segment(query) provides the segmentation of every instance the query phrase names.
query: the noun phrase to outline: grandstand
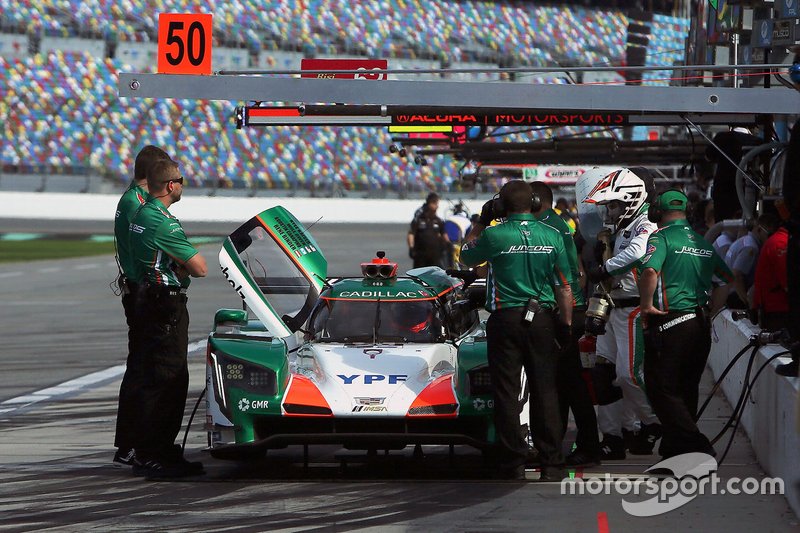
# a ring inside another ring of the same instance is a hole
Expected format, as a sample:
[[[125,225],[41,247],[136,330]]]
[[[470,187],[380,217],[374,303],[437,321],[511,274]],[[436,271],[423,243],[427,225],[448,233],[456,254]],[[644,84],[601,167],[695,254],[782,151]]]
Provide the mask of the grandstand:
[[[417,68],[620,64],[625,52],[627,16],[622,12],[526,3],[407,0],[312,1],[302,2],[240,0],[214,5],[195,0],[160,1],[158,10],[146,1],[107,2],[0,0],[0,121],[0,167],[2,173],[93,174],[120,184],[127,183],[133,155],[145,143],[160,144],[180,159],[184,173],[193,185],[212,188],[325,189],[328,193],[352,190],[378,191],[451,190],[458,186],[458,163],[444,158],[429,159],[426,166],[415,165],[412,158],[388,154],[391,137],[383,129],[351,127],[284,128],[236,130],[233,126],[234,103],[225,102],[120,100],[115,92],[117,72],[151,70],[158,12],[213,12],[216,49],[213,68],[298,68],[301,57],[362,56],[389,57],[390,67]],[[655,14],[647,64],[671,64],[682,61],[689,20]],[[584,130],[568,128],[497,138],[497,142],[576,133]],[[511,82],[564,83],[565,79],[521,74]],[[648,84],[665,84],[663,71],[645,76]]]

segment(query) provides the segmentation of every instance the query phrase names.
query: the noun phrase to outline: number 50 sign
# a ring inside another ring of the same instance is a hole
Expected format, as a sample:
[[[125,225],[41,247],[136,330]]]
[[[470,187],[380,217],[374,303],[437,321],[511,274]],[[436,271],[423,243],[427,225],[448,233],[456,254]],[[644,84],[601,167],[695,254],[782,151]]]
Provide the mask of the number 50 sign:
[[[159,73],[180,74],[211,74],[212,48],[212,14],[188,14],[162,13],[159,15],[158,32],[157,68]]]

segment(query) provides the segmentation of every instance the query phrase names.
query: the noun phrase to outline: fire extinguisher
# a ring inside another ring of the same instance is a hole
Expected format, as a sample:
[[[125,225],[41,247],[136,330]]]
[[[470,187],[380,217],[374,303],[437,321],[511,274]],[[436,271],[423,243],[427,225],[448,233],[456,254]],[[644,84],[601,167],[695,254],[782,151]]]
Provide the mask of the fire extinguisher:
[[[596,359],[596,336],[584,334],[578,341],[578,345],[582,367],[587,369],[595,367]]]

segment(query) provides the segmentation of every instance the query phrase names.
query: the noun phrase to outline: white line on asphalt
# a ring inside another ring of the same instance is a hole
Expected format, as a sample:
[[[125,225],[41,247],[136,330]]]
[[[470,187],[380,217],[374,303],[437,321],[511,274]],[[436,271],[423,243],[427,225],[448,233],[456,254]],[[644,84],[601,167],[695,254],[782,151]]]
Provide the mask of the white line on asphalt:
[[[23,395],[0,402],[0,415],[9,414],[37,403],[71,395],[91,388],[96,385],[104,384],[124,374],[126,365],[117,365],[112,367],[67,381],[63,383],[28,394]],[[190,355],[205,348],[207,340],[203,339],[188,344],[188,354]]]
[[[0,278],[12,277],[22,275],[23,273],[24,272],[16,271],[12,271],[14,272],[10,272],[0,273]]]
[[[76,270],[84,270],[97,268],[100,265],[96,264],[86,264],[82,265],[79,265],[73,268]]]
[[[0,408],[4,408],[4,412],[23,408],[39,402],[50,400],[57,396],[61,396],[73,393],[90,387],[95,384],[113,379],[123,374],[125,370],[125,365],[118,365],[104,370],[92,373],[63,383],[58,385],[40,390],[33,393],[13,398],[0,403]],[[15,409],[8,409],[10,407]]]
[[[61,268],[55,267],[46,267],[48,268],[44,268],[37,270],[37,272],[42,273],[52,273],[57,272],[61,270]]]

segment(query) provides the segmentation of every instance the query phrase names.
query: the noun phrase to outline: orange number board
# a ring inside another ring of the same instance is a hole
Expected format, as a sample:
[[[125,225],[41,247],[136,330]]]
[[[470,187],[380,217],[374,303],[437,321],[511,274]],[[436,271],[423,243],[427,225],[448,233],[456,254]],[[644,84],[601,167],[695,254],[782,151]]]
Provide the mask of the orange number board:
[[[179,74],[192,74],[207,75],[211,74],[212,62],[212,14],[193,14],[159,13],[157,60],[158,73]]]

